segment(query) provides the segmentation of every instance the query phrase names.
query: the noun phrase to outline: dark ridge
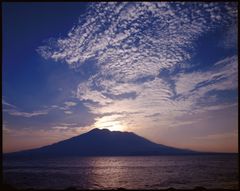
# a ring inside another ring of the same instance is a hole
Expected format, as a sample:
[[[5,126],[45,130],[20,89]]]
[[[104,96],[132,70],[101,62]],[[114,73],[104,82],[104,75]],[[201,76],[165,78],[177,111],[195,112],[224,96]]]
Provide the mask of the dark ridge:
[[[62,141],[46,146],[34,149],[4,154],[3,157],[54,157],[77,156],[137,156],[172,155],[184,155],[203,154],[207,154],[205,153],[199,152],[186,149],[182,149],[171,147],[164,145],[155,143],[135,134],[131,132],[111,131],[107,129],[99,129],[95,128],[88,132],[71,138],[66,140]]]

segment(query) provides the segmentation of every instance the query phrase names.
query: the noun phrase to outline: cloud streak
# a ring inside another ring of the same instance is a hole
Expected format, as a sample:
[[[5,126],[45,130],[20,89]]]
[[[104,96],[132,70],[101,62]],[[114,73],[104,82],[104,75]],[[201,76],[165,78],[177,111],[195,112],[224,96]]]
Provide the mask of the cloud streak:
[[[11,108],[16,108],[16,106],[7,102],[3,99],[2,100],[2,105],[4,105]]]
[[[26,112],[20,111],[13,109],[4,109],[3,111],[7,112],[9,115],[23,117],[29,118],[42,115],[46,115],[48,114],[48,110],[43,110],[30,112]]]
[[[186,72],[184,69],[196,64],[191,59],[196,53],[197,46],[196,41],[202,36],[223,26],[231,26],[236,22],[237,16],[236,3],[173,3],[169,2],[117,3],[95,3],[91,5],[86,14],[80,17],[78,25],[74,26],[65,38],[51,39],[47,45],[40,46],[37,51],[45,58],[66,63],[73,68],[80,68],[84,65],[91,64],[90,60],[94,60],[97,68],[94,74],[89,76],[88,80],[80,83],[76,91],[76,96],[88,108],[90,112],[99,116],[95,125],[100,126],[108,114],[117,112],[130,114],[122,115],[117,119],[112,114],[112,123],[116,122],[129,127],[136,127],[148,124],[154,126],[160,123],[170,125],[167,121],[180,116],[211,110],[217,110],[233,105],[228,103],[216,102],[218,95],[212,97],[211,104],[203,105],[198,103],[212,92],[234,90],[238,87],[237,80],[237,56],[227,57],[212,63],[208,71],[198,71]],[[161,75],[162,70],[170,71],[168,79]],[[124,95],[135,95],[133,96],[122,96]],[[69,103],[65,105],[70,107]]]

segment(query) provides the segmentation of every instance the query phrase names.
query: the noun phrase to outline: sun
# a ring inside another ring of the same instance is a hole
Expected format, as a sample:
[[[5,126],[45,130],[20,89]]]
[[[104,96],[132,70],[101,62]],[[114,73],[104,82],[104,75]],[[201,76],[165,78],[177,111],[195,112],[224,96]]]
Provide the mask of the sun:
[[[107,126],[106,124],[97,128],[102,129],[107,129],[111,131],[124,131],[125,128],[123,128],[125,127],[120,124],[116,122],[117,123],[114,122],[109,123]]]
[[[122,125],[118,124],[113,124],[113,125],[107,128],[108,129],[111,131],[124,131],[124,127]]]
[[[107,129],[111,131],[124,131],[126,129],[124,125],[122,125],[122,123],[120,121],[110,120],[106,118],[101,118],[97,120],[94,125],[95,128],[103,129]]]

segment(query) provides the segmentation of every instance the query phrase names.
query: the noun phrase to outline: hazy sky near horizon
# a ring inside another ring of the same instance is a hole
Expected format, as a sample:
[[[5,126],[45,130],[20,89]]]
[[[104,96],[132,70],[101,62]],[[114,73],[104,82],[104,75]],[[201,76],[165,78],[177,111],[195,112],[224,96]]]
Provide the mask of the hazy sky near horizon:
[[[68,3],[2,3],[3,15],[2,19],[3,27],[2,97],[3,111],[3,151],[7,152],[20,150],[42,146],[75,136],[94,128],[107,128],[111,130],[132,131],[155,142],[181,148],[186,148],[203,151],[238,152],[238,90],[237,15],[237,3],[232,2],[208,3],[143,2],[99,3]]]

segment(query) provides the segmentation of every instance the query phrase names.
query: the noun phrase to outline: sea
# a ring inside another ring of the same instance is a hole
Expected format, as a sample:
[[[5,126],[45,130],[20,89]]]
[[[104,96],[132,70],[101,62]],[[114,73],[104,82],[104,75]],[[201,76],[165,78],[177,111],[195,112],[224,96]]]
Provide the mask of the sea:
[[[74,157],[56,158],[34,159],[3,159],[3,178],[4,182],[20,189],[34,188],[37,189],[65,189],[69,188],[84,189],[117,189],[121,188],[130,189],[164,189],[172,187],[178,189],[192,189],[196,187],[215,188],[234,189],[238,190],[239,183],[238,179],[239,175],[238,166],[238,154],[229,154],[227,155],[199,155],[177,156],[166,156],[110,157]]]

